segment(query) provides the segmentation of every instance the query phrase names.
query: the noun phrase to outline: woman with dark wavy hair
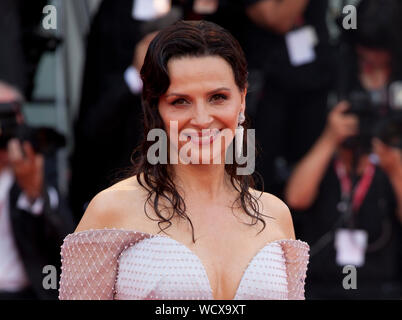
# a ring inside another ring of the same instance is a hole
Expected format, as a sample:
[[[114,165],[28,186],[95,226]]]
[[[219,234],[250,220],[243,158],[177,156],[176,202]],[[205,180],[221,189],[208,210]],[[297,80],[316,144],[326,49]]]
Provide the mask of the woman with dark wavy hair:
[[[161,31],[150,43],[141,72],[143,83],[144,139],[134,158],[134,171],[132,176],[99,193],[91,202],[75,232],[67,236],[62,247],[63,269],[60,285],[60,299],[303,299],[309,246],[295,237],[290,211],[282,201],[272,195],[254,190],[252,174],[239,170],[244,168],[240,163],[243,148],[252,149],[252,141],[247,145],[244,132],[247,84],[247,66],[243,52],[237,41],[224,29],[210,22],[185,22],[181,21]]]

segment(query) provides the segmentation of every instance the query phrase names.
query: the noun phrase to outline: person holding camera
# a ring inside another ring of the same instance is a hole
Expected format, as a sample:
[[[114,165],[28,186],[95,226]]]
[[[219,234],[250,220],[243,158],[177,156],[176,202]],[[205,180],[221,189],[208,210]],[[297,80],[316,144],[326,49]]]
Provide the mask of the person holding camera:
[[[295,166],[285,189],[285,197],[289,206],[294,210],[294,223],[297,236],[307,240],[311,245],[311,255],[306,286],[306,297],[316,299],[393,299],[402,297],[401,277],[402,273],[402,239],[401,235],[402,211],[402,123],[398,109],[400,92],[398,82],[401,78],[400,67],[401,38],[399,34],[400,3],[393,0],[378,1],[374,0],[361,0],[357,11],[358,29],[344,31],[340,51],[339,104],[334,107],[327,118],[327,124],[321,135],[309,152]]]
[[[45,160],[43,155],[35,152],[32,144],[27,141],[20,141],[16,136],[12,137],[10,133],[19,131],[13,124],[22,125],[24,121],[20,108],[22,96],[15,88],[0,81],[0,230],[0,300],[9,299],[57,299],[57,292],[58,278],[45,284],[44,278],[47,274],[44,267],[48,265],[54,266],[57,271],[60,266],[60,247],[64,237],[73,229],[72,220],[66,208],[62,205],[57,190],[48,184],[45,177]],[[10,116],[10,105],[14,111]]]
[[[377,138],[373,138],[373,149],[376,157],[368,153],[359,154],[356,159],[356,150],[350,147],[350,137],[358,135],[359,129],[359,121],[356,115],[346,113],[350,106],[343,100],[330,112],[325,130],[306,156],[296,165],[285,189],[286,201],[291,208],[299,211],[295,217],[298,235],[311,243],[311,256],[306,287],[306,297],[315,299],[350,298],[364,299],[387,298],[402,298],[401,281],[401,234],[402,212],[402,161],[401,150],[386,145]],[[347,265],[356,266],[357,290],[345,290],[343,268]]]

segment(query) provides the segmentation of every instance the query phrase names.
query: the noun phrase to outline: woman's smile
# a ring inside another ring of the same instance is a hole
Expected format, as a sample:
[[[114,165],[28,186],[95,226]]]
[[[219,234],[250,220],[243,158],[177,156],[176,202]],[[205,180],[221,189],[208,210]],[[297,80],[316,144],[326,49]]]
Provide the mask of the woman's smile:
[[[181,137],[184,137],[184,141],[188,141],[196,145],[209,145],[213,143],[219,135],[220,133],[220,129],[214,128],[212,129],[204,129],[200,131],[199,131],[192,129],[184,129],[180,134]]]

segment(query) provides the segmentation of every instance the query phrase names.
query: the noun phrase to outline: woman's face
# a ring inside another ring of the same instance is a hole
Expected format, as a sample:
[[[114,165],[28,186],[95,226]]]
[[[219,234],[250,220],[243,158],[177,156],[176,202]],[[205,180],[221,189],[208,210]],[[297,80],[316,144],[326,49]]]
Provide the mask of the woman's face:
[[[179,161],[183,163],[223,163],[227,149],[234,136],[234,131],[238,125],[239,113],[245,111],[245,100],[246,90],[241,91],[236,84],[233,71],[229,63],[219,56],[206,56],[204,57],[184,57],[171,59],[168,63],[168,69],[170,81],[170,85],[166,93],[159,99],[159,111],[169,138],[171,146],[179,153]],[[177,130],[174,129],[177,124]]]

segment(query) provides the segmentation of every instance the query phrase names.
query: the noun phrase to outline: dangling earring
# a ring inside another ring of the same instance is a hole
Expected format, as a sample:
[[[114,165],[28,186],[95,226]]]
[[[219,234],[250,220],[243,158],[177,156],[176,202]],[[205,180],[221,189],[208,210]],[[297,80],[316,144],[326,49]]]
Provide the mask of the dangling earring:
[[[238,120],[238,126],[236,129],[235,137],[236,149],[236,158],[239,159],[243,153],[243,145],[244,127],[240,124],[243,124],[245,120],[245,116],[243,112],[240,112]]]

